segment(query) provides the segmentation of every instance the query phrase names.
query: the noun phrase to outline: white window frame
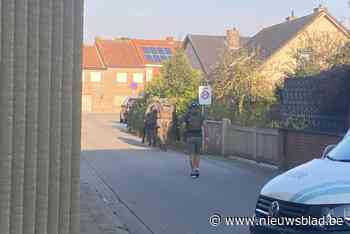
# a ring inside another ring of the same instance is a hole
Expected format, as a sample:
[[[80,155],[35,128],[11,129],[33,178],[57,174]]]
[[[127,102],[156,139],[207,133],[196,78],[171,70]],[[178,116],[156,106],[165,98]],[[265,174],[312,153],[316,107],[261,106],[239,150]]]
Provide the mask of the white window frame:
[[[128,83],[128,73],[124,72],[118,72],[116,75],[116,82],[119,83]]]
[[[306,62],[309,62],[311,60],[312,50],[313,49],[307,48],[302,48],[304,49],[299,49],[298,51],[300,59],[301,59]]]
[[[82,71],[82,82],[86,81],[85,80],[85,71]]]
[[[133,81],[134,83],[138,83],[139,84],[144,83],[144,74],[142,73],[133,73]]]
[[[146,71],[146,82],[148,82],[152,81],[153,77],[153,69],[151,68],[147,68]]]
[[[101,82],[102,80],[102,73],[100,72],[91,72],[90,75],[90,81],[93,82]]]

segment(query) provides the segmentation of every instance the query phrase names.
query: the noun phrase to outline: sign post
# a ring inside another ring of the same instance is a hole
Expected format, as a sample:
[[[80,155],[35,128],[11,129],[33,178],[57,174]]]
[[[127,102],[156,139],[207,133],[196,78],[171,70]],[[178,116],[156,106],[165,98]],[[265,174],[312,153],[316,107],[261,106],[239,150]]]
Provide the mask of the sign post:
[[[208,85],[203,85],[199,87],[199,96],[198,101],[199,99],[199,103],[202,107],[202,113],[204,117],[205,115],[205,107],[211,105],[212,103],[212,88]]]
[[[136,92],[138,87],[138,84],[134,82],[133,81],[130,85],[130,87],[132,91],[132,96],[136,96]]]
[[[203,106],[211,105],[212,103],[212,90],[210,86],[208,85],[204,86],[200,86],[199,89],[199,104]]]

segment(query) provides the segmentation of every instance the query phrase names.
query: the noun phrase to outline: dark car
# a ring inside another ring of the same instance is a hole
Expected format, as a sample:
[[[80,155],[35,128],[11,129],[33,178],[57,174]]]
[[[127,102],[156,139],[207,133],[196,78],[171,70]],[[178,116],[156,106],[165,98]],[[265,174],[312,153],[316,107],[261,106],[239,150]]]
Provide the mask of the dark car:
[[[137,97],[127,97],[123,102],[121,106],[120,117],[120,123],[127,123],[128,119],[128,114],[131,108],[135,103],[138,99]]]

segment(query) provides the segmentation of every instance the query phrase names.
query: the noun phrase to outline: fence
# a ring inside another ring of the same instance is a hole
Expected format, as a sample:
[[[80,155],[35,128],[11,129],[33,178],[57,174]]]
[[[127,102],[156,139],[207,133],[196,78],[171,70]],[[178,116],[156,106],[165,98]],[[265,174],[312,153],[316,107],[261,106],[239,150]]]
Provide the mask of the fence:
[[[305,121],[307,130],[338,133],[348,130],[348,124],[349,104],[350,94],[348,91],[350,88],[350,83],[348,76],[350,69],[347,65],[347,67],[336,68],[311,77],[288,79],[285,80],[281,98],[282,102],[281,106],[282,118],[284,122],[286,122],[291,119],[299,119]]]
[[[219,121],[206,121],[204,125],[204,134],[203,140],[204,148],[205,152],[212,154],[218,154],[222,153],[222,147],[223,127],[223,122]]]
[[[271,129],[264,129],[241,127],[233,125],[227,124],[225,140],[223,144],[223,155],[235,155],[254,160],[258,162],[263,162],[270,163],[274,165],[279,165],[280,161],[281,149],[280,137],[279,130]]]
[[[220,154],[226,156],[238,156],[246,159],[253,160],[260,163],[266,163],[277,166],[282,169],[287,169],[301,164],[314,158],[319,158],[327,145],[334,144],[340,141],[343,135],[335,134],[287,129],[267,129],[244,127],[232,125],[229,120],[224,120],[220,122],[212,121],[207,121],[204,128],[204,149],[206,153],[215,154]]]

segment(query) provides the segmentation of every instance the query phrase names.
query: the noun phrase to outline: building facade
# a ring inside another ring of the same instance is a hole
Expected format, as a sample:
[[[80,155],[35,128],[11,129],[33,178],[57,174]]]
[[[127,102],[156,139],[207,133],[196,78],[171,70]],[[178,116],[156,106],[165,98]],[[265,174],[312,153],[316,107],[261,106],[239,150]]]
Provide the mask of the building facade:
[[[201,71],[208,80],[212,79],[211,74],[220,61],[221,56],[225,50],[233,50],[243,48],[254,51],[258,51],[263,63],[261,70],[268,77],[272,84],[279,82],[285,77],[286,71],[291,70],[296,66],[295,53],[299,52],[303,53],[302,49],[307,49],[309,42],[313,43],[326,44],[320,40],[329,40],[330,43],[341,45],[350,38],[350,35],[347,29],[333,17],[325,7],[321,6],[314,9],[311,14],[301,17],[296,17],[294,13],[283,22],[263,29],[250,38],[245,37],[241,37],[237,29],[231,29],[227,31],[226,36],[194,35],[188,35],[185,40],[184,47],[187,56],[191,62],[193,67]]]
[[[163,40],[149,40],[123,39],[105,40],[97,38],[93,46],[85,46],[84,51],[83,62],[84,70],[82,78],[83,82],[82,112],[108,113],[119,113],[122,102],[128,97],[135,97],[141,95],[145,87],[146,83],[150,81],[159,74],[163,62],[170,58],[178,43],[171,38]]]
[[[0,58],[1,73],[0,86],[1,91],[0,100],[1,107],[0,122],[0,234],[45,234],[49,233],[80,234],[80,176],[81,88],[81,71],[83,28],[83,0],[61,0],[57,1],[49,0],[42,1],[36,0],[0,0],[2,28],[1,29]]]

